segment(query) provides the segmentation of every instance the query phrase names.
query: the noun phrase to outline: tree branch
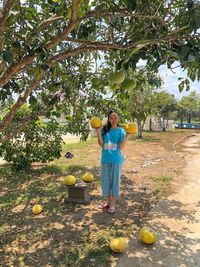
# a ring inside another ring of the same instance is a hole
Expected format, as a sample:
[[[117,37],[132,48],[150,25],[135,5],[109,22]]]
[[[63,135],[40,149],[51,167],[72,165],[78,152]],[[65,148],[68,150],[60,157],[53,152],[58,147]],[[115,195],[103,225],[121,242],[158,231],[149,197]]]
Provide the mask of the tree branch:
[[[115,12],[106,10],[96,11],[91,11],[87,12],[87,14],[83,17],[80,19],[83,20],[89,18],[113,17],[125,17],[125,16],[129,17],[133,17],[143,19],[148,19],[146,20],[153,19],[164,20],[160,17],[156,16],[148,16],[132,12],[129,11],[125,9],[120,9]]]
[[[66,36],[74,29],[79,20],[78,17],[77,13],[78,5],[78,0],[73,0],[72,3],[72,8],[71,6],[72,13],[72,17],[68,25],[64,31],[60,34],[54,38],[48,43],[47,42],[46,48],[49,49],[50,49],[61,42],[65,40]]]
[[[0,87],[1,87],[9,81],[14,75],[18,73],[24,69],[26,65],[31,64],[32,62],[39,52],[37,52],[35,51],[32,55],[28,55],[23,58],[22,60],[14,64],[13,64],[9,67],[8,67],[6,71],[4,71],[0,77]],[[61,33],[52,39],[46,46],[47,49],[51,49],[52,48],[64,40],[65,40],[66,36],[73,30],[76,25],[78,21],[78,19],[74,20],[71,20],[65,30]],[[78,4],[78,2],[79,1],[75,0],[73,2],[73,12],[74,12],[76,12],[76,4]],[[76,17],[75,13],[74,14],[75,18]]]
[[[30,55],[25,56],[22,60],[18,62],[13,64],[6,69],[2,74],[0,77],[0,87],[1,87],[5,84],[14,76],[18,73],[22,71],[26,66],[26,65],[31,64],[36,55],[37,54],[33,54],[33,55],[30,56]]]
[[[147,16],[136,13],[132,13],[124,9],[122,9],[116,12],[106,10],[98,11],[90,11],[86,13],[86,15],[78,19],[81,21],[91,18],[95,18],[108,17],[108,16],[113,18],[114,17],[122,17],[126,16],[134,18],[144,19],[149,20],[149,19],[153,19],[164,20],[160,17],[156,16]],[[55,15],[47,19],[40,23],[38,27],[42,27],[52,25],[50,24],[56,21],[63,20],[64,18],[63,16],[59,16]]]
[[[42,28],[50,25],[54,22],[60,20],[64,18],[63,16],[53,15],[53,16],[41,22],[38,26],[38,28]]]
[[[17,0],[5,0],[3,6],[2,10],[0,14],[0,51],[4,50],[3,49],[3,34],[5,26],[5,23],[11,9],[13,5],[16,1]]]
[[[17,126],[15,128],[11,133],[5,135],[0,137],[0,143],[3,143],[10,140],[10,139],[14,137],[19,133],[23,131],[27,126],[30,123],[34,121],[37,121],[39,116],[45,116],[51,110],[53,106],[50,106],[41,112],[34,114],[33,114],[30,116],[26,117],[20,121],[22,122]]]
[[[78,18],[78,2],[80,1],[76,0],[73,0],[72,3],[72,7],[71,8],[72,12],[72,16],[71,21],[76,22]]]
[[[5,22],[13,5],[16,1],[17,0],[5,0],[4,3],[2,10],[0,14],[0,34],[1,34],[4,28],[5,24]]]
[[[75,21],[71,20],[68,25],[63,32],[58,35],[51,40],[46,46],[47,50],[52,48],[61,42],[66,40],[73,41],[78,43],[85,44],[92,46],[97,46],[95,47],[91,47],[85,48],[85,51],[92,50],[99,50],[103,51],[111,49],[127,50],[135,48],[138,44],[132,44],[121,46],[123,45],[107,43],[99,42],[93,42],[86,40],[82,40],[73,38],[69,39],[68,34],[72,31],[79,21],[79,19],[75,20]],[[25,56],[22,60],[14,64],[7,68],[7,70],[3,72],[0,78],[0,87],[7,83],[10,79],[25,68],[27,64],[31,64],[32,62],[39,52],[35,51],[32,55]],[[161,39],[155,39],[150,41],[146,40],[139,42],[138,43],[142,44],[144,48],[144,42],[147,45],[155,43],[159,43],[163,41],[164,40],[168,41],[170,38],[170,40],[184,38],[184,35],[178,36],[177,37],[177,33],[187,28],[187,26],[185,26],[179,29],[176,29],[168,35],[160,38]],[[97,15],[97,13],[89,12],[87,16],[91,16],[95,14]],[[101,16],[106,14],[101,12],[100,11]],[[74,5],[77,4],[77,1],[74,1]],[[192,35],[187,38],[192,38],[194,37]],[[173,35],[176,34],[175,38],[174,39]],[[70,50],[69,54],[71,52],[73,56],[74,55]],[[194,38],[197,38],[195,34]],[[77,50],[75,54],[79,54],[77,52]],[[54,56],[58,58],[60,57],[58,56]],[[124,11],[126,15],[128,14]]]
[[[9,124],[13,118],[16,113],[25,102],[30,95],[32,91],[36,88],[40,81],[41,80],[35,79],[34,79],[29,86],[18,98],[18,99],[9,112],[8,112],[0,123],[0,131],[6,130],[5,129]]]

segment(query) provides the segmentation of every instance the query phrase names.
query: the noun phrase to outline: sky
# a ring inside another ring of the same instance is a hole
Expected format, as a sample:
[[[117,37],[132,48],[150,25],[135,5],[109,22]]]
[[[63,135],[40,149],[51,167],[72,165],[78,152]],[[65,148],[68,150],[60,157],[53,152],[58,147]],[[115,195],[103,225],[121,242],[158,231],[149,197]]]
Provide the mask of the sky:
[[[181,68],[179,68],[173,69],[173,72],[165,66],[164,65],[160,67],[159,72],[164,82],[164,84],[161,89],[162,89],[169,92],[169,93],[174,94],[175,98],[179,100],[180,98],[181,100],[182,96],[188,96],[191,91],[195,91],[200,94],[200,82],[197,81],[193,82],[191,80],[190,85],[190,89],[188,92],[184,89],[182,93],[179,92],[178,85],[181,82],[177,79],[180,77],[182,77],[186,78],[187,74],[186,72],[183,72]]]

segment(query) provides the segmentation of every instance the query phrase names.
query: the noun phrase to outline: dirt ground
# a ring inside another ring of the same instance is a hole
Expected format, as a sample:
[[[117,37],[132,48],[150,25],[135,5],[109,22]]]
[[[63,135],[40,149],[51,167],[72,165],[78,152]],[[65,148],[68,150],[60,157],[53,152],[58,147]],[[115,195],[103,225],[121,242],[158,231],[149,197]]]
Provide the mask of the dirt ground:
[[[179,184],[175,193],[171,194],[167,197],[160,200],[152,209],[145,220],[143,220],[143,225],[153,230],[157,235],[157,242],[152,245],[144,245],[139,238],[139,231],[131,238],[127,250],[120,258],[115,266],[120,267],[141,267],[145,266],[152,267],[200,267],[200,247],[199,243],[200,231],[200,203],[199,199],[200,183],[199,173],[200,169],[199,160],[200,162],[200,133],[196,133],[195,136],[185,139],[181,144],[181,150],[184,151],[187,159],[182,171],[183,182]]]
[[[40,184],[39,192],[42,196],[49,195],[42,203],[45,208],[44,212],[36,217],[31,214],[31,208],[35,201],[43,197],[36,196],[28,201],[21,201],[17,205],[13,204],[3,209],[2,222],[5,230],[0,237],[1,261],[3,266],[101,266],[110,266],[117,260],[117,256],[111,253],[108,247],[108,242],[111,237],[118,236],[131,236],[140,227],[150,211],[160,199],[165,198],[174,192],[179,188],[180,183],[185,183],[182,174],[182,170],[185,165],[188,151],[184,150],[181,141],[188,137],[194,135],[192,131],[178,131],[171,133],[159,133],[147,134],[143,141],[130,140],[125,151],[125,162],[121,182],[121,196],[117,203],[116,213],[112,215],[98,209],[98,204],[102,201],[101,194],[101,187],[99,181],[100,169],[99,165],[101,151],[97,144],[93,142],[88,146],[81,148],[75,147],[70,150],[76,156],[70,161],[64,158],[62,160],[53,162],[52,164],[75,165],[87,164],[87,170],[91,171],[98,180],[90,185],[91,203],[87,205],[68,203],[64,202],[66,195],[63,189],[54,189],[54,195],[50,195],[47,188]],[[19,194],[25,190],[29,190],[33,184],[43,181],[53,186],[58,185],[63,179],[63,174],[48,174],[40,177],[36,171],[38,167],[34,166],[32,172],[32,176],[28,182],[21,183],[15,180],[15,184],[6,182],[4,178],[1,184],[2,192],[18,190]],[[81,174],[79,170],[75,169],[73,174]],[[72,173],[72,168],[68,167],[68,174]]]

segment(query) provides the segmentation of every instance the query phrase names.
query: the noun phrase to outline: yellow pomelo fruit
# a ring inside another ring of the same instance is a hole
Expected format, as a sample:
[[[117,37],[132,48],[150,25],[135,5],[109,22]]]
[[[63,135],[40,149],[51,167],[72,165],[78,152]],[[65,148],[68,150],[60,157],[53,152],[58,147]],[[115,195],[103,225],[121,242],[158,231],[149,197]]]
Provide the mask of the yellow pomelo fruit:
[[[90,182],[94,180],[94,177],[92,173],[88,172],[87,172],[82,176],[82,180],[86,182]]]
[[[37,204],[33,206],[32,210],[33,214],[37,215],[37,214],[41,213],[43,209],[42,205]]]
[[[96,116],[92,117],[90,120],[90,123],[93,128],[98,128],[102,126],[102,120],[98,117],[94,117]]]
[[[110,74],[110,81],[115,84],[122,83],[124,81],[125,77],[125,72],[123,70],[119,70],[115,72]]]
[[[136,86],[136,81],[135,80],[126,78],[121,85],[121,88],[125,90],[133,90]]]
[[[128,128],[128,123],[124,123],[123,125],[122,123],[122,126],[125,130],[125,132]]]
[[[110,242],[110,246],[111,250],[115,252],[120,253],[124,252],[127,246],[127,242],[126,238],[120,237],[121,238],[116,238],[111,240]]]
[[[67,185],[74,185],[76,182],[76,178],[72,175],[68,175],[70,176],[65,177],[63,181],[64,184]]]
[[[123,126],[126,132],[130,134],[135,134],[137,130],[136,124],[134,123],[127,123],[129,124],[124,124]]]
[[[156,242],[157,236],[156,238],[156,233],[154,232],[149,231],[149,229],[145,227],[143,227],[140,231],[140,237],[142,241],[146,244],[154,244],[152,243]]]

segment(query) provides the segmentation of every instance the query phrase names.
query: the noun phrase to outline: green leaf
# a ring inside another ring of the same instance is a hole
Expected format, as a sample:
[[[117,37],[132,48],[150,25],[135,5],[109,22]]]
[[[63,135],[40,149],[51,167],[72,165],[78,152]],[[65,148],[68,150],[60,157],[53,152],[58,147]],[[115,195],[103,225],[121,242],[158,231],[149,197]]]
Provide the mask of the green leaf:
[[[181,49],[181,53],[184,57],[186,59],[189,53],[191,48],[185,45],[186,46],[182,46]]]
[[[180,94],[183,90],[184,88],[184,83],[182,81],[178,86]]]
[[[59,6],[55,8],[55,12],[58,16],[62,16],[64,11],[63,6]]]
[[[3,51],[3,60],[8,63],[11,64],[13,60],[12,54],[11,54],[9,50],[5,50],[7,51]]]
[[[29,103],[32,105],[36,104],[37,102],[37,98],[33,95],[31,95],[29,99]]]
[[[26,22],[27,26],[31,29],[33,30],[34,28],[27,20]]]
[[[71,19],[71,8],[68,8],[66,13],[64,17],[67,19]]]
[[[133,11],[136,9],[137,3],[136,2],[138,1],[134,0],[128,0],[126,1],[127,3],[127,8]]]
[[[49,68],[50,67],[46,64],[42,64],[41,67],[44,71],[48,70]]]
[[[36,80],[40,80],[42,77],[42,71],[41,67],[36,67],[34,70],[34,76]]]

